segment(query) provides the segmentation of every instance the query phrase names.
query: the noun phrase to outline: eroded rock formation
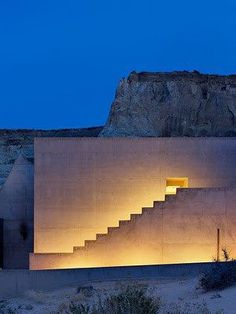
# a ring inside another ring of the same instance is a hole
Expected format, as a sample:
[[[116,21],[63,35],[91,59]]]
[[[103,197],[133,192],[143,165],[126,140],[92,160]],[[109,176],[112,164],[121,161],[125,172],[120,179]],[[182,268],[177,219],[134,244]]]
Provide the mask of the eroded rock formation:
[[[236,75],[227,76],[207,75],[195,71],[193,72],[151,73],[144,72],[140,73],[132,72],[128,78],[122,79],[118,87],[115,98],[111,108],[108,120],[100,136],[194,136],[236,136]]]
[[[195,72],[150,73],[146,72],[139,73],[133,72],[126,78],[121,80],[116,93],[115,99],[111,107],[110,113],[106,124],[104,128],[100,127],[77,129],[55,130],[0,130],[0,186],[5,182],[19,153],[22,152],[28,159],[33,161],[33,140],[35,137],[46,136],[76,137],[87,136],[127,136],[236,136],[236,75],[226,76],[206,75]]]

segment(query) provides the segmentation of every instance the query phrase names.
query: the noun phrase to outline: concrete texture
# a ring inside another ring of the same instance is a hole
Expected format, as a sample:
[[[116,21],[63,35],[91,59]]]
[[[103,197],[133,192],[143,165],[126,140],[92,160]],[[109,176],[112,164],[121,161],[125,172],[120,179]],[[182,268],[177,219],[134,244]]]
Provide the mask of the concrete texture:
[[[74,250],[74,254],[39,254],[43,253],[72,253],[74,248],[83,245],[85,240],[96,240],[96,234],[105,234],[108,227],[118,227],[120,220],[128,220],[132,213],[141,213],[142,207],[153,207],[153,201],[164,200],[166,178],[187,177],[190,188],[207,187],[227,187],[235,184],[236,172],[234,165],[236,150],[236,139],[222,138],[202,138],[194,139],[190,138],[108,139],[87,139],[37,139],[35,143],[36,162],[35,167],[35,214],[34,253],[31,257],[31,269],[40,269],[76,267],[88,267],[166,263],[204,261],[211,261],[216,252],[216,231],[219,225],[222,230],[222,238],[227,232],[229,239],[224,243],[234,248],[234,237],[232,229],[225,227],[224,222],[230,223],[234,216],[233,202],[226,211],[225,194],[230,205],[235,191],[218,189],[182,190],[171,206],[167,203],[155,203],[154,210],[141,215],[141,221],[124,222],[128,229],[119,228],[107,237],[101,236],[95,243],[91,241],[88,247]],[[173,249],[178,243],[179,247],[173,255]],[[170,240],[175,238],[177,242]]]
[[[39,137],[75,137],[81,137],[85,136],[88,137],[92,136],[96,137],[103,127],[92,127],[94,128],[70,129],[44,130],[16,129],[0,129],[0,186],[5,182],[7,178],[10,173],[13,166],[20,153],[22,153],[29,159],[33,162],[34,156],[34,148],[33,150],[34,142],[34,138]]]
[[[33,185],[34,179],[34,164],[21,154],[19,154],[6,181],[0,190],[0,217],[3,221],[3,268],[29,268],[29,261],[28,256],[31,251],[32,253],[33,245],[33,213],[34,203],[33,199],[34,195],[34,189]]]
[[[96,137],[102,128],[101,127],[74,129],[44,130],[10,130],[0,129],[0,219],[3,218],[2,231],[3,237],[0,236],[0,268],[29,268],[29,253],[33,251],[33,226],[34,180],[34,149],[33,145],[35,137],[42,137],[46,136],[59,137],[75,137],[92,136]],[[1,259],[1,252],[4,253]]]
[[[84,267],[160,264],[187,263],[212,261],[217,258],[217,229],[220,229],[220,246],[219,244],[220,257],[222,260],[222,249],[226,249],[230,253],[231,257],[236,257],[236,233],[234,229],[234,223],[236,215],[235,206],[235,202],[236,188],[208,188],[182,189],[177,192],[177,195],[168,196],[165,202],[155,202],[153,208],[144,208],[141,214],[137,214],[131,215],[131,221],[121,221],[118,227],[109,228],[108,234],[103,234],[97,235],[97,239],[93,241],[86,241],[85,247],[75,247],[73,254],[36,254],[30,256],[30,269],[46,269]]]
[[[60,270],[39,271],[21,270],[4,270],[0,272],[0,298],[11,297],[24,295],[28,291],[48,291],[72,286],[76,287],[93,284],[95,282],[116,281],[120,282],[123,280],[134,280],[143,279],[152,280],[164,278],[165,279],[183,279],[196,277],[201,273],[210,269],[215,265],[211,263],[200,263],[202,264],[168,265],[142,266],[124,267],[120,267],[80,269]]]

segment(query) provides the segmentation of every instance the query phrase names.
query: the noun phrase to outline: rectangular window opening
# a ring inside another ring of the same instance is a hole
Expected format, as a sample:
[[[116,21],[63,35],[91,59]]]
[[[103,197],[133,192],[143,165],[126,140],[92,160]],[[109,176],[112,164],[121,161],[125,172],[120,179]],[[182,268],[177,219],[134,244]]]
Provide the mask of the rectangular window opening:
[[[167,195],[171,195],[176,194],[176,189],[179,188],[188,188],[188,178],[186,177],[182,177],[184,178],[167,178],[166,181],[166,189],[165,194]]]

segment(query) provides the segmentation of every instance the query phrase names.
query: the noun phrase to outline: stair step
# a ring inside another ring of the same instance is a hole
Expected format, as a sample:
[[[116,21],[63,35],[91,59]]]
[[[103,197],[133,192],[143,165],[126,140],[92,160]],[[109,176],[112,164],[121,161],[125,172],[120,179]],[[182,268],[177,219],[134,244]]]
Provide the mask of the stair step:
[[[176,194],[172,194],[174,195],[166,195],[165,198],[165,202],[168,201],[169,202],[170,201],[174,201],[176,198]]]
[[[136,219],[136,218],[141,216],[141,214],[131,214],[131,218],[130,221]]]
[[[102,233],[100,234],[96,234],[96,240],[103,238],[106,236],[107,236],[108,233]]]
[[[98,240],[104,238],[108,235],[119,229],[121,227],[129,224],[131,220],[135,220],[136,218],[141,217],[142,214],[147,213],[151,213],[152,210],[156,208],[163,208],[163,206],[165,203],[166,202],[171,202],[175,200],[176,198],[176,194],[172,194],[174,195],[165,195],[165,200],[163,201],[154,201],[153,203],[153,207],[143,207],[141,213],[136,213],[130,214],[130,219],[120,220],[119,222],[119,226],[108,227],[107,229],[107,233],[100,233],[96,234],[96,240],[85,240],[84,245],[85,246],[75,246],[73,249],[74,252],[77,251],[83,250],[86,246],[86,248],[93,246],[96,242]]]
[[[153,210],[153,207],[143,207],[142,210],[142,214],[147,213],[145,212],[149,212]]]
[[[153,208],[156,207],[154,208],[162,207],[165,201],[154,201],[153,204]]]
[[[124,226],[128,224],[129,224],[130,220],[120,220],[119,223],[119,227]]]
[[[96,240],[85,240],[85,247],[89,247],[94,245],[96,242]]]
[[[77,246],[73,247],[73,252],[83,250],[84,248],[84,246]]]
[[[114,231],[114,230],[118,230],[119,228],[119,226],[115,227],[108,227],[107,230],[108,230],[108,234]]]

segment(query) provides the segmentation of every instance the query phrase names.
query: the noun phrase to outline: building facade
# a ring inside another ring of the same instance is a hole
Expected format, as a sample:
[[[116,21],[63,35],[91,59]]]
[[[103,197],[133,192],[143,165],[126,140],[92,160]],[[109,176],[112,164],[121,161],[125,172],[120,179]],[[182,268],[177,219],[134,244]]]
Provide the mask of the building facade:
[[[232,138],[37,138],[35,142],[34,251],[30,257],[30,269],[43,269],[114,266],[213,261],[211,260],[220,258],[222,248],[227,248],[233,255],[236,250],[236,234],[234,230],[235,214],[235,199],[236,170],[234,166],[236,154],[236,139]]]

